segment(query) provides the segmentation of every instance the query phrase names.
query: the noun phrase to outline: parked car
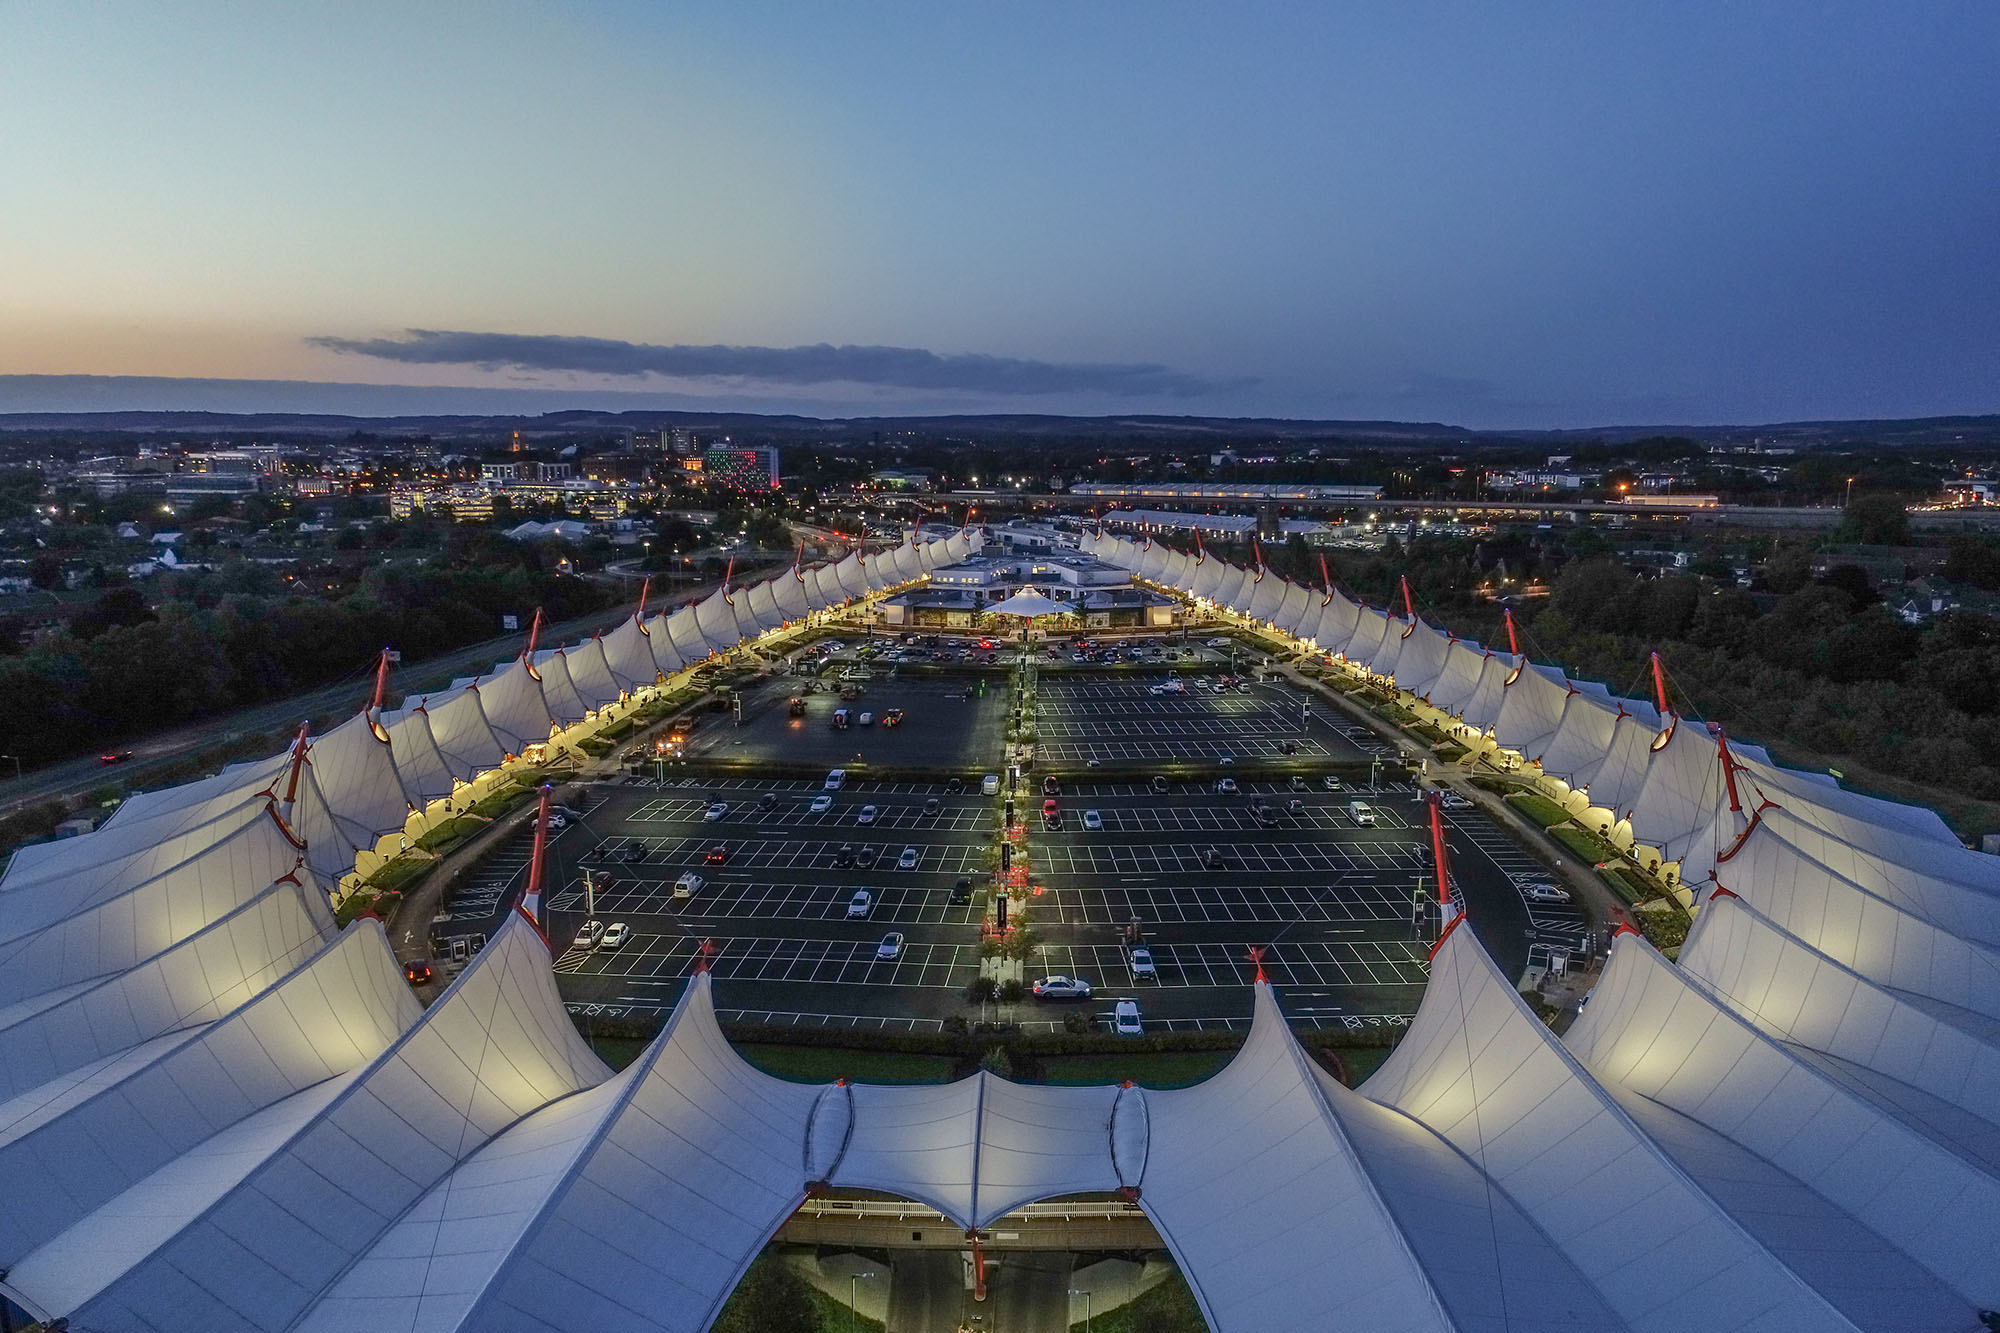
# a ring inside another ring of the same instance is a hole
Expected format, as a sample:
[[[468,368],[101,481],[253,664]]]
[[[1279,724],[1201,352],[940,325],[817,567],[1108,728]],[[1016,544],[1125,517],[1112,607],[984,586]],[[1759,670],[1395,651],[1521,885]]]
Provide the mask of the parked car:
[[[1055,816],[1059,811],[1059,803],[1055,798],[1044,799],[1042,806],[1042,813],[1045,819]]]
[[[629,925],[624,922],[613,922],[605,930],[599,945],[600,950],[614,950],[622,946],[630,938],[631,932]]]
[[[949,894],[949,904],[954,906],[969,905],[972,899],[974,885],[971,876],[959,876]]]
[[[871,803],[861,808],[857,816],[857,823],[863,825],[871,825],[876,822],[878,814],[877,807]]]
[[[1294,774],[1289,780],[1289,789],[1295,791],[1303,791],[1307,789],[1307,783],[1303,776]]]
[[[856,868],[867,869],[872,868],[877,862],[880,856],[880,850],[872,846],[865,846],[855,851],[854,862]]]
[[[1337,792],[1344,789],[1340,778],[1330,774],[1323,777],[1322,782],[1322,789],[1331,792]]]
[[[1135,980],[1157,980],[1157,970],[1149,948],[1141,946],[1132,948],[1128,956],[1129,970]]]
[[[1542,882],[1532,882],[1518,885],[1522,896],[1527,902],[1554,904],[1571,902],[1571,896],[1568,891],[1554,884]]]
[[[586,952],[591,952],[598,948],[605,931],[605,924],[595,919],[584,922],[573,941],[573,948]]]
[[[988,796],[997,795],[1000,789],[1000,780],[998,776],[989,774],[982,779],[981,793]]]
[[[1351,820],[1356,826],[1373,827],[1378,823],[1377,815],[1373,808],[1363,801],[1356,800],[1349,803],[1347,809]]]
[[[902,851],[898,859],[898,869],[906,871],[917,869],[920,858],[919,849],[914,846],[906,846]]]
[[[1084,811],[1082,818],[1083,826],[1087,831],[1100,831],[1104,825],[1099,811],[1093,809]]]
[[[704,815],[704,822],[710,823],[719,822],[726,817],[730,809],[729,803],[725,801],[717,801],[708,806]]]
[[[926,816],[935,816],[939,814],[941,809],[941,801],[934,797],[926,800],[923,811]]]
[[[1455,791],[1445,789],[1440,796],[1440,803],[1444,808],[1453,809],[1468,808],[1473,804],[1468,798]]]
[[[1237,782],[1234,778],[1225,777],[1218,780],[1215,786],[1216,794],[1229,795],[1237,794],[1239,789]]]
[[[756,807],[760,810],[767,810],[775,807],[779,798],[775,792],[765,792],[760,797]]]
[[[863,889],[855,892],[848,901],[845,914],[848,920],[866,919],[872,912],[874,901],[870,891]]]
[[[809,808],[811,814],[823,814],[829,812],[834,801],[831,796],[822,794],[813,798]]]
[[[824,790],[833,791],[841,789],[844,785],[846,775],[844,769],[834,769],[829,771],[824,781]]]
[[[434,979],[434,973],[430,963],[425,960],[419,959],[405,963],[404,974],[407,982],[413,986],[428,984]]]
[[[874,714],[870,711],[863,711],[858,716],[857,721],[859,726],[864,727],[871,727],[874,722]]]
[[[1116,1034],[1122,1036],[1143,1036],[1143,1026],[1139,1006],[1135,1001],[1121,1000],[1114,1005],[1113,1029]]]
[[[690,900],[699,893],[705,882],[701,876],[690,871],[683,874],[676,880],[673,891],[673,897],[677,900]]]
[[[945,787],[946,793],[954,795],[961,794],[964,789],[964,783],[962,779],[957,777],[953,777],[947,780]],[[994,792],[997,792],[997,777],[993,779],[994,784]]]
[[[892,728],[899,727],[903,722],[905,714],[903,708],[892,708],[885,712],[882,719],[882,725],[886,728]]]
[[[1051,775],[1044,778],[1042,785],[1043,794],[1048,797],[1059,796],[1061,792],[1060,782],[1055,776]]]
[[[1278,821],[1278,812],[1271,806],[1261,803],[1254,808],[1253,813],[1260,826],[1267,827],[1274,827]]]
[[[896,960],[903,950],[905,936],[900,932],[891,932],[884,937],[878,945],[876,955],[878,961]]]
[[[1051,976],[1034,981],[1031,992],[1036,998],[1046,1000],[1089,999],[1092,993],[1092,986],[1085,980],[1063,976]]]
[[[1155,775],[1151,781],[1151,789],[1154,794],[1163,795],[1167,794],[1170,786],[1169,781],[1164,775]]]
[[[704,857],[705,863],[713,865],[727,864],[731,856],[731,847],[725,843],[717,843],[710,847]]]

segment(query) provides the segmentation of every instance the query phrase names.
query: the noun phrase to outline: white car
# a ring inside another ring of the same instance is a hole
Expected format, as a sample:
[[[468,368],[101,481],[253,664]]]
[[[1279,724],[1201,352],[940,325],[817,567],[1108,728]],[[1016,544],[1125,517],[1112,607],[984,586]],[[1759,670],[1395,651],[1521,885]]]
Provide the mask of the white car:
[[[879,944],[875,955],[878,960],[885,961],[899,958],[904,944],[904,935],[899,932],[892,932],[884,937]]]
[[[1326,775],[1322,780],[1322,788],[1327,791],[1337,792],[1343,789],[1340,778],[1334,775]]]
[[[1136,947],[1130,950],[1129,965],[1132,976],[1136,979],[1157,979],[1157,971],[1150,950],[1145,947]]]
[[[1113,1029],[1116,1034],[1122,1036],[1143,1036],[1143,1027],[1138,1003],[1130,1000],[1121,1000],[1114,1005]]]
[[[704,816],[704,822],[710,823],[719,822],[725,818],[731,808],[727,801],[718,801],[708,806]]]
[[[620,947],[629,939],[631,932],[628,924],[623,922],[614,922],[605,929],[598,947],[603,950],[614,950]]]
[[[824,781],[824,790],[833,791],[841,789],[844,785],[846,775],[844,769],[834,769],[829,771]]]
[[[1082,818],[1083,826],[1087,831],[1100,831],[1104,825],[1099,811],[1093,809],[1084,811]]]
[[[873,725],[874,717],[872,711],[863,711],[858,715],[857,722],[860,727],[869,727]]]
[[[1440,794],[1440,803],[1442,807],[1450,809],[1468,808],[1473,804],[1469,799],[1455,791],[1445,790]]]
[[[560,812],[554,812],[548,817],[547,824],[550,829],[560,830],[566,827],[568,821],[566,816]]]
[[[593,951],[599,947],[604,936],[606,927],[601,921],[587,920],[580,929],[573,942],[573,948],[587,952]]]
[[[845,915],[848,920],[864,919],[871,915],[873,906],[872,892],[866,890],[857,890],[848,902]]]
[[[1051,976],[1035,981],[1032,986],[1032,993],[1036,998],[1045,1000],[1086,999],[1092,995],[1092,988],[1089,982],[1081,979],[1062,976]]]
[[[1571,894],[1566,890],[1553,884],[1539,883],[1525,883],[1518,886],[1523,898],[1530,903],[1567,903],[1571,901]]]
[[[898,863],[898,869],[907,871],[916,869],[920,858],[919,850],[913,846],[906,846],[901,853]]]
[[[822,794],[813,798],[809,808],[811,814],[823,814],[829,812],[833,803],[833,798],[829,795]]]
[[[862,807],[857,816],[857,822],[862,825],[871,825],[876,822],[878,811],[876,805],[870,804]]]

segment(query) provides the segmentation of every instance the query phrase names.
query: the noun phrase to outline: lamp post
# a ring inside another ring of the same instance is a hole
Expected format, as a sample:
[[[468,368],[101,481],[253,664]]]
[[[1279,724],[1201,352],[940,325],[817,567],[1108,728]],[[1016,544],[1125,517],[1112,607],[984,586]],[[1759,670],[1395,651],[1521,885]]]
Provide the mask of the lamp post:
[[[1851,476],[1846,479],[1846,492],[1844,505],[1851,508],[1852,488],[1855,478]]]
[[[1086,1333],[1090,1333],[1092,1314],[1092,1291],[1085,1289],[1069,1289],[1068,1293],[1071,1297],[1082,1296],[1086,1302],[1086,1320],[1085,1325]]]
[[[859,1328],[857,1297],[858,1291],[858,1281],[865,1279],[872,1280],[876,1275],[871,1272],[855,1273],[850,1275],[850,1314],[854,1328]]]

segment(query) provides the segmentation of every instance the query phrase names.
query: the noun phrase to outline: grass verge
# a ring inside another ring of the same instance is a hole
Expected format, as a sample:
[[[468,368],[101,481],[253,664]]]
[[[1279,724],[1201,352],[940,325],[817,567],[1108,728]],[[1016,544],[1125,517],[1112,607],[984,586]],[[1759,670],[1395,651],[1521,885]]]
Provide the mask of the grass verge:
[[[802,1083],[826,1083],[842,1077],[859,1082],[890,1084],[943,1083],[951,1078],[955,1062],[948,1056],[885,1051],[756,1044],[737,1047],[740,1054],[753,1065],[774,1076]]]
[[[1045,1057],[1042,1082],[1068,1086],[1104,1085],[1128,1080],[1147,1088],[1183,1087],[1198,1083],[1215,1074],[1233,1058],[1234,1051],[1189,1051],[1152,1053],[1142,1052]]]

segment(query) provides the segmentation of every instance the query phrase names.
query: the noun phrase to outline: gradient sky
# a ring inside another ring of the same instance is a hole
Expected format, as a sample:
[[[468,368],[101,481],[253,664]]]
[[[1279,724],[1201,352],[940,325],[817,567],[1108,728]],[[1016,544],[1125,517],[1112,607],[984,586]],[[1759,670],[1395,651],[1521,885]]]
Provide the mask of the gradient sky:
[[[845,413],[960,410],[1194,413],[1442,420],[1477,426],[1735,422],[2000,411],[2000,4],[1971,3],[1181,4],[673,4],[657,3],[0,3],[0,372],[518,387],[659,392],[691,405]],[[133,382],[94,403],[157,406],[158,389]],[[0,379],[0,411],[28,404]]]

